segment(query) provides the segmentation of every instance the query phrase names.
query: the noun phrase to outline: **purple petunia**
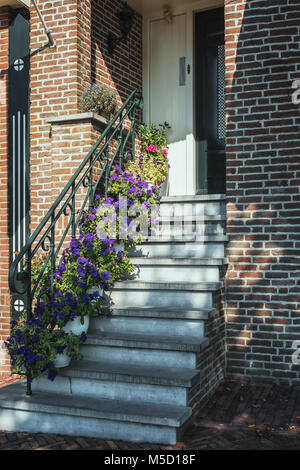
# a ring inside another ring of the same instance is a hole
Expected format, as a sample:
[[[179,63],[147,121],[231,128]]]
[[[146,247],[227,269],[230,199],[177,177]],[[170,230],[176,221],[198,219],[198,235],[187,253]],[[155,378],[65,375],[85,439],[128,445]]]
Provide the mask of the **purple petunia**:
[[[110,273],[106,271],[105,271],[101,273],[101,276],[103,280],[109,280],[110,277]]]

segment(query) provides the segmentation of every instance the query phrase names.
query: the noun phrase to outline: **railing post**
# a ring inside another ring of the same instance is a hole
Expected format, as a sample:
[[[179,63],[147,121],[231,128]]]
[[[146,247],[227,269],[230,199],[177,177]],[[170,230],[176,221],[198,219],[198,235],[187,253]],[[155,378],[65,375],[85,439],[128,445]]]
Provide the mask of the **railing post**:
[[[135,114],[134,112],[133,118],[132,125],[133,123],[132,132],[132,161],[135,161],[135,140],[136,136],[135,123]]]
[[[28,250],[27,265],[28,275],[29,277],[28,282],[28,286],[26,292],[26,303],[27,315],[27,319],[32,319],[33,315],[32,310],[32,304],[31,285],[31,245]],[[26,381],[27,379],[26,390],[26,394],[27,396],[31,396],[32,394],[31,381],[28,374],[27,373]]]
[[[73,193],[72,199],[72,203],[71,201],[72,207],[71,211],[72,223],[72,238],[75,238],[76,231],[75,216],[76,211],[75,200],[75,182],[73,182],[72,185],[72,195]]]
[[[104,159],[105,178],[105,196],[107,196],[108,189],[109,173],[109,154],[108,145],[107,145],[105,150]],[[107,137],[106,139],[106,144],[107,142]]]
[[[54,210],[51,217],[51,224],[52,228],[51,229],[50,243],[51,263],[51,296],[53,296],[54,292],[54,283],[55,263],[55,233],[54,214]]]
[[[122,144],[123,136],[123,118],[121,113],[120,120],[120,126],[118,139],[119,143],[119,165],[122,170],[123,167],[123,148]]]
[[[90,158],[90,163],[89,180],[88,188],[89,194],[89,208],[92,208],[93,204],[93,160],[94,154],[92,154]]]

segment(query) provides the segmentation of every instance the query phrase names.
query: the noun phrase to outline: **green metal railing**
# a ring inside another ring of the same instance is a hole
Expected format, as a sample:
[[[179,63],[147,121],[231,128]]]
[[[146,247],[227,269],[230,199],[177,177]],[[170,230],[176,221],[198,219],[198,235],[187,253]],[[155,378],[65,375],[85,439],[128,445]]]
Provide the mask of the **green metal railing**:
[[[143,106],[141,95],[135,89],[109,123],[102,134],[88,154],[84,159],[62,191],[48,212],[11,265],[9,272],[9,286],[12,294],[22,295],[25,301],[28,318],[32,318],[32,310],[34,299],[37,295],[38,289],[45,273],[50,271],[51,289],[53,293],[53,276],[55,272],[58,257],[62,255],[62,248],[65,240],[76,236],[80,220],[84,211],[92,206],[96,192],[101,187],[104,193],[107,194],[109,175],[113,164],[118,163],[122,168],[124,161],[124,152],[128,150],[134,159],[135,152],[136,124],[137,110]],[[45,253],[45,260],[41,267],[38,277],[33,281],[31,277],[32,260],[40,249]],[[66,226],[58,238],[58,227],[64,217],[68,217]],[[79,195],[80,197],[80,207],[78,208]]]

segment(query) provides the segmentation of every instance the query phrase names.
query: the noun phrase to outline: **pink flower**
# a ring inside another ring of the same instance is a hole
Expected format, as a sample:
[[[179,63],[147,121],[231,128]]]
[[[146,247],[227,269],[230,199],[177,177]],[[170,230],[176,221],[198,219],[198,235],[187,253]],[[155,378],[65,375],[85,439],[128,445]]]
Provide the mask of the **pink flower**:
[[[146,148],[146,151],[151,152],[157,152],[157,146],[152,144],[151,146],[150,144],[150,146]]]
[[[163,155],[166,156],[168,155],[168,153],[166,149],[163,149],[162,152]]]

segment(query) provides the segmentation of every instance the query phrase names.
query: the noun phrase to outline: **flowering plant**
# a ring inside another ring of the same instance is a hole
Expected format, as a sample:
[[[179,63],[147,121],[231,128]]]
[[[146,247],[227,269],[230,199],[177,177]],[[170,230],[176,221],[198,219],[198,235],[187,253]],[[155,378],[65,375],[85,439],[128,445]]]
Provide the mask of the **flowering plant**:
[[[47,373],[49,380],[53,381],[57,374],[57,369],[55,363],[56,356],[61,353],[66,349],[71,358],[76,359],[81,359],[80,348],[81,343],[85,341],[85,335],[77,336],[72,333],[65,333],[58,335],[56,330],[53,330],[53,325],[49,324],[46,316],[43,314],[31,319],[25,319],[25,315],[17,321],[13,320],[11,323],[11,336],[3,343],[7,349],[12,361],[12,368],[15,373],[28,378],[30,382],[43,373]]]
[[[79,317],[83,325],[85,315],[95,316],[110,315],[109,307],[105,293],[113,288],[114,282],[123,278],[134,272],[136,268],[131,262],[128,255],[128,248],[146,239],[141,229],[136,231],[136,207],[141,212],[140,225],[148,225],[156,221],[157,213],[153,212],[160,200],[160,186],[166,177],[168,164],[165,128],[159,130],[152,125],[147,129],[145,125],[139,130],[144,139],[144,149],[141,155],[129,163],[124,170],[118,165],[114,165],[110,174],[107,197],[96,195],[93,207],[83,213],[79,222],[80,232],[79,236],[71,240],[68,248],[63,251],[62,258],[52,277],[48,269],[44,271],[43,284],[35,303],[33,318],[28,319],[24,316],[11,323],[11,335],[4,343],[11,357],[14,372],[26,375],[30,381],[46,371],[50,380],[54,380],[57,373],[54,358],[65,350],[74,359],[81,359],[80,346],[85,340],[85,335],[76,336],[72,333],[59,333],[69,320]],[[44,259],[38,259],[31,277],[37,277],[44,263]],[[124,248],[120,249],[115,245],[120,239],[124,241]],[[125,216],[121,215],[125,206],[129,209]]]
[[[80,105],[81,111],[86,112],[91,111],[99,114],[103,112],[111,118],[115,114],[117,107],[117,99],[116,94],[103,85],[91,84],[85,89],[83,93],[80,101]]]
[[[157,126],[153,124],[147,126],[143,124],[138,127],[138,135],[140,139],[143,149],[152,145],[156,145],[158,148],[162,148],[167,147],[167,130],[171,128],[169,123],[165,122]]]
[[[148,233],[148,229],[151,224],[156,222],[158,204],[161,198],[159,191],[159,186],[152,185],[152,182],[146,180],[140,167],[130,163],[124,171],[117,165],[113,167],[113,171],[110,176],[109,192],[115,201],[118,196],[118,199],[115,204],[120,208],[125,202],[128,207],[128,216],[124,219],[119,219],[118,224],[118,232],[122,239],[126,239],[125,245],[128,249],[132,245],[143,242],[147,237]],[[137,224],[137,213],[138,217],[139,227]]]
[[[84,357],[80,351],[80,345],[86,341],[86,336],[85,332],[80,335],[76,335],[73,333],[67,333],[64,331],[59,329],[55,329],[52,334],[52,340],[53,344],[56,354],[61,354],[65,352],[72,359],[76,360],[80,360]]]
[[[147,182],[151,182],[151,186],[156,187],[156,191],[159,195],[159,188],[166,178],[168,173],[168,168],[169,168],[167,156],[168,155],[166,148],[161,151],[156,150],[156,151],[151,148],[151,150],[146,149],[145,153],[136,158],[135,162],[130,162],[127,168],[130,172],[139,174],[140,178]]]

